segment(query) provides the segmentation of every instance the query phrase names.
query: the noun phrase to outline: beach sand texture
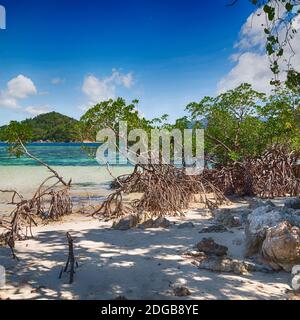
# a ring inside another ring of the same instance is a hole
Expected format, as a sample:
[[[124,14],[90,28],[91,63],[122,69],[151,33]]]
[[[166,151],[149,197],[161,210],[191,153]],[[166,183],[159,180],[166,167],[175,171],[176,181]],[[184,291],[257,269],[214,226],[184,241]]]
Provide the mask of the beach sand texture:
[[[196,206],[187,212],[185,218],[171,218],[173,225],[167,229],[134,229],[123,231],[111,229],[112,222],[105,222],[82,215],[76,214],[67,217],[62,221],[32,228],[36,239],[17,242],[16,253],[20,260],[13,260],[9,248],[0,247],[0,264],[6,268],[7,286],[0,290],[0,299],[114,299],[119,296],[124,296],[128,299],[179,299],[174,294],[174,287],[186,286],[192,295],[180,299],[284,299],[286,289],[290,289],[290,274],[284,272],[268,273],[253,273],[246,275],[238,275],[226,273],[216,273],[198,269],[189,259],[183,257],[183,253],[191,249],[204,237],[212,237],[216,242],[229,247],[228,255],[233,258],[243,259],[245,231],[238,228],[222,233],[198,234],[201,229],[211,223],[211,213],[207,210]],[[1,187],[18,187],[19,191],[31,192],[47,174],[43,168],[23,168],[1,168]],[[96,168],[58,168],[65,177],[72,176],[78,192],[82,194],[94,192],[100,185],[111,180],[109,174]],[[64,274],[61,280],[59,274],[67,259],[68,250],[66,236],[66,232],[70,232],[75,240],[75,255],[79,265],[72,285],[68,284],[68,275]],[[177,225],[187,221],[195,223],[195,228],[179,229]],[[109,191],[102,185],[99,195]],[[238,202],[233,206],[243,206],[247,204]],[[5,207],[4,198],[1,205]]]

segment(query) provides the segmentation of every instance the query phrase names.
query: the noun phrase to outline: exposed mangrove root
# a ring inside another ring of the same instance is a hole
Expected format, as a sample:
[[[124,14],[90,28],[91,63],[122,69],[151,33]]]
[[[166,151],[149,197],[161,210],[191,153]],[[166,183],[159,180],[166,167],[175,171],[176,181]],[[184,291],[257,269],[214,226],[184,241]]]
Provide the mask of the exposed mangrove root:
[[[48,211],[48,217],[52,220],[56,220],[62,217],[71,213],[72,211],[72,203],[70,197],[69,190],[70,189],[66,188],[58,191],[51,190],[49,194],[51,200],[50,201],[50,207]]]
[[[28,210],[28,208],[25,201],[19,205],[12,213],[12,217],[11,221],[7,221],[6,219],[2,219],[0,223],[0,227],[4,228],[4,232],[0,236],[0,243],[7,245],[10,249],[12,253],[14,259],[18,259],[16,255],[14,250],[16,241],[24,240],[28,239],[28,230],[31,238],[33,237],[32,230],[32,225],[37,225],[31,214]]]
[[[18,200],[23,200],[23,197],[15,190],[4,190],[0,189],[0,193],[11,193],[12,195],[11,202],[7,203],[9,204],[13,204],[11,205],[18,204],[15,201],[16,196],[20,199]]]
[[[130,213],[145,215],[146,213],[149,217],[180,216],[184,215],[183,210],[188,209],[189,205],[192,201],[196,201],[196,195],[199,195],[199,202],[204,203],[207,208],[215,208],[224,203],[228,202],[224,195],[211,183],[201,175],[195,176],[187,175],[184,169],[180,169],[170,165],[142,165],[140,164],[135,166],[134,173],[118,177],[112,185],[117,188],[102,204],[99,209],[95,211],[93,215],[103,217],[109,219],[114,219]],[[126,206],[123,202],[123,194],[136,193],[144,193],[140,199],[132,201]]]
[[[19,137],[17,139],[10,148],[10,153],[18,155],[25,155],[32,159],[49,170],[52,175],[43,181],[31,199],[26,199],[15,190],[0,190],[1,193],[12,193],[12,198],[10,203],[16,206],[10,215],[10,220],[6,218],[0,218],[0,245],[6,245],[10,247],[14,258],[16,258],[14,251],[16,241],[28,239],[29,237],[33,237],[32,230],[32,224],[36,225],[36,218],[56,220],[65,215],[72,213],[72,204],[70,196],[70,191],[71,181],[67,182],[52,168],[47,164],[30,153]],[[15,201],[17,196],[20,201]],[[28,231],[28,229],[30,234],[28,237]]]
[[[52,176],[43,181],[32,198],[27,200],[14,190],[0,190],[0,192],[9,193],[13,193],[11,204],[16,206],[9,217],[1,218],[0,221],[0,230],[2,230],[2,234],[0,236],[0,243],[9,246],[12,252],[14,258],[16,258],[14,251],[16,241],[25,240],[33,237],[32,228],[33,225],[37,225],[36,220],[39,219],[43,219],[57,220],[63,216],[72,213],[72,204],[69,192],[69,186],[60,188],[58,185],[62,182],[56,176]],[[51,186],[46,186],[46,182],[48,182],[54,180]],[[14,202],[17,195],[19,198],[19,202]]]
[[[229,166],[207,172],[206,175],[210,181],[227,195],[235,194],[239,195],[258,196],[262,198],[269,198],[289,196],[300,196],[300,185],[299,166],[297,166],[297,161],[300,157],[300,155],[294,152],[290,152],[286,146],[273,145],[260,157],[246,160],[242,163],[235,163]]]
[[[101,204],[100,208],[99,208],[92,213],[92,217],[99,216],[103,216],[101,217],[112,219],[110,218],[116,219],[126,214],[126,213],[130,213],[131,211],[130,205],[126,206],[123,202],[123,198],[122,194],[123,192],[122,188],[117,190],[108,196],[108,198]]]
[[[282,197],[287,195],[292,196],[300,196],[300,177],[297,177],[296,172],[296,165],[297,161],[300,157],[300,155],[293,152],[288,151],[287,147],[281,146],[282,147],[277,146],[269,150],[260,158],[255,161],[255,169],[253,172],[253,179],[254,193],[264,198]]]
[[[241,195],[258,196],[264,198],[269,198],[300,195],[300,183],[299,168],[296,164],[300,156],[294,152],[290,152],[286,146],[272,145],[262,156],[251,159],[247,159],[243,162],[237,162],[224,167],[210,170],[206,169],[201,175],[193,176],[186,174],[184,169],[180,169],[170,165],[136,165],[133,174],[118,177],[111,185],[117,190],[109,196],[99,209],[94,212],[94,216],[99,216],[109,219],[114,219],[129,213],[138,214],[147,214],[151,217],[172,216],[183,215],[183,210],[188,208],[190,203],[198,196],[199,202],[205,204],[206,208],[214,209],[228,201],[224,195]],[[132,201],[126,206],[123,202],[123,194],[142,193],[142,198]]]
[[[74,240],[70,234],[69,232],[65,235],[67,236],[68,244],[68,256],[66,264],[64,268],[63,267],[58,278],[61,279],[63,273],[69,273],[69,284],[72,284],[74,280],[75,268],[75,267],[78,268],[78,264],[76,260],[75,261],[74,248]]]

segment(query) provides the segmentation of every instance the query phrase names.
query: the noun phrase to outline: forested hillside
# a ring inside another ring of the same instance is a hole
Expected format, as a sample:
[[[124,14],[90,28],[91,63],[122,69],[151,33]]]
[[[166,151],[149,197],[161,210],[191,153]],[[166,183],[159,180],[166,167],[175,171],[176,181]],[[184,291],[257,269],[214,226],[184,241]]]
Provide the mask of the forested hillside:
[[[76,141],[76,126],[78,121],[70,117],[61,114],[56,112],[52,112],[43,114],[31,119],[27,119],[21,122],[31,128],[32,131],[33,141],[46,141],[65,142]],[[0,141],[1,139],[1,134],[5,128],[5,126],[0,128]]]

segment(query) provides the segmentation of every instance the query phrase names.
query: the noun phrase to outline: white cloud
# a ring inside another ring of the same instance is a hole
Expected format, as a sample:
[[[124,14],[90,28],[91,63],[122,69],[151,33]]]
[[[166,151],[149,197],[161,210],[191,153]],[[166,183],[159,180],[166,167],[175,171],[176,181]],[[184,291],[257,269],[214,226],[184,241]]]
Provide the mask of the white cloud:
[[[56,78],[51,79],[51,83],[54,85],[64,84],[65,83],[65,79],[58,77],[54,77]]]
[[[19,99],[23,99],[27,98],[31,95],[33,95],[37,94],[37,90],[32,80],[22,75],[20,75],[15,78],[11,80],[7,83],[7,95],[11,97]]]
[[[270,88],[269,84],[272,77],[272,73],[269,66],[270,64],[267,56],[263,54],[256,53],[250,52],[245,52],[238,57],[237,63],[231,70],[218,84],[218,93],[224,92],[238,86],[242,83],[248,83],[252,84],[254,89],[258,91],[268,92]]]
[[[250,49],[254,47],[257,47],[261,49],[264,47],[265,36],[264,31],[264,27],[262,26],[266,24],[266,16],[262,9],[258,9],[258,10],[249,16],[246,22],[242,27],[240,33],[239,41],[235,44],[235,48],[242,49]]]
[[[111,82],[114,82],[127,88],[131,88],[132,87],[134,82],[132,73],[124,74],[121,73],[115,69],[112,70],[112,75],[107,79]]]
[[[123,85],[127,88],[131,88],[134,82],[133,80],[133,76],[132,73],[128,73],[127,75],[122,76],[122,81]]]
[[[20,107],[17,100],[14,98],[7,96],[5,92],[0,93],[0,108],[16,109],[20,108]]]
[[[272,88],[269,81],[272,79],[273,75],[270,69],[270,62],[265,50],[266,35],[264,31],[266,19],[265,14],[258,10],[256,12],[249,16],[246,22],[241,29],[239,41],[235,45],[237,52],[230,57],[231,61],[235,62],[235,66],[231,69],[229,73],[220,80],[218,84],[218,93],[224,92],[237,86],[244,82],[252,84],[254,89],[264,92],[269,93]],[[291,41],[291,45],[294,52],[287,46],[285,49],[285,56],[288,60],[292,56],[291,63],[296,70],[300,70],[300,15],[293,20],[294,27],[298,32]],[[280,65],[281,73],[279,78],[283,81],[286,76],[285,71],[287,67],[286,61],[283,59],[279,61]]]
[[[113,82],[108,78],[102,80],[92,75],[85,77],[85,79],[82,88],[83,93],[88,97],[91,102],[95,103],[115,97],[115,86]]]
[[[124,87],[128,89],[132,87],[134,82],[132,73],[123,74],[113,68],[111,75],[107,77],[100,79],[93,75],[88,75],[90,76],[85,77],[82,88],[82,92],[85,94],[89,101],[86,105],[80,107],[81,110],[87,110],[91,105],[110,99],[116,98],[116,92],[118,86]]]
[[[24,99],[29,97],[29,96],[37,94],[37,90],[32,80],[22,75],[18,75],[18,76],[14,78],[7,82],[6,89],[2,91],[0,91],[0,108],[3,108],[16,109],[20,108],[19,101],[20,99]]]
[[[34,116],[35,116],[49,112],[49,107],[47,106],[36,107],[34,106],[29,106],[25,109],[26,111],[26,112]]]

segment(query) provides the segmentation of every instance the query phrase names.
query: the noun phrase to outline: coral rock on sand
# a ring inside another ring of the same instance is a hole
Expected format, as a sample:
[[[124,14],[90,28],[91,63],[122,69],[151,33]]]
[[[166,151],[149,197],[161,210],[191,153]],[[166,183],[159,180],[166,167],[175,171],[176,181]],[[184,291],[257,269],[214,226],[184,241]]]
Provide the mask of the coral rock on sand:
[[[184,287],[178,287],[174,289],[174,292],[175,296],[182,297],[191,295],[191,293],[188,288]]]
[[[247,222],[245,227],[246,241],[246,249],[245,256],[250,256],[255,254],[260,253],[262,246],[264,240],[265,240],[268,229],[276,226],[280,223],[286,221],[295,226],[300,227],[300,216],[297,210],[290,208],[280,208],[268,205],[269,206],[260,207],[256,209],[250,214],[248,215]]]
[[[218,209],[214,211],[214,215],[216,222],[220,223],[229,228],[232,228],[241,226],[241,220],[239,216],[233,214],[233,211],[230,209]]]
[[[228,230],[224,225],[220,224],[214,224],[216,225],[212,225],[207,227],[202,228],[202,230],[198,233],[220,233],[227,232]]]
[[[220,245],[216,243],[215,242],[212,238],[204,238],[203,240],[199,242],[196,246],[197,248],[200,252],[204,252],[205,254],[210,255],[223,256],[227,254],[228,248],[225,246]]]
[[[161,217],[154,220],[152,219],[146,221],[140,225],[139,226],[139,227],[144,229],[151,228],[169,228],[171,224],[170,221],[165,218]]]
[[[272,270],[264,266],[249,262],[233,259],[226,257],[219,257],[213,256],[215,257],[209,257],[206,259],[201,259],[201,261],[196,261],[195,263],[199,269],[203,269],[215,272],[224,272],[238,274],[247,274],[250,272],[271,272]]]
[[[262,248],[262,254],[265,262],[269,264],[273,269],[278,270],[282,268],[286,271],[291,271],[294,265],[300,265],[300,229],[297,227],[293,227],[287,222],[283,222],[276,226],[271,228],[267,231],[266,238],[263,243]]]
[[[117,230],[129,230],[129,229],[138,227],[143,229],[150,228],[167,228],[171,225],[170,221],[165,218],[161,217],[154,220],[152,219],[146,221],[140,224],[139,223],[143,220],[141,216],[135,215],[128,215],[130,216],[123,217],[118,220],[114,222],[112,227]]]
[[[180,224],[178,227],[178,229],[193,228],[196,226],[191,222],[187,222]]]
[[[120,230],[125,231],[123,230],[128,230],[137,226],[140,220],[138,216],[136,215],[128,215],[130,216],[123,217],[118,220],[114,222],[112,228],[117,229],[115,230]]]
[[[262,244],[265,239],[266,235],[268,229],[275,226],[279,223],[283,221],[285,217],[275,208],[271,206],[263,206],[265,207],[260,207],[256,209],[248,216],[248,220],[245,228],[246,240],[246,249],[245,256],[250,256],[260,252]]]
[[[190,251],[189,251],[183,254],[183,256],[190,258],[196,258],[197,260],[201,260],[201,261],[206,259],[209,257],[203,252],[201,252],[194,250]]]
[[[247,274],[250,272],[263,272],[268,273],[273,271],[270,267],[255,263],[247,261],[243,261],[223,256],[208,255],[203,252],[190,251],[184,254],[183,256],[189,259],[193,259],[192,263],[200,269],[208,270],[215,272],[224,272],[238,274],[240,275]]]
[[[251,201],[249,208],[253,210],[259,208],[259,207],[263,207],[267,206],[276,207],[276,205],[270,200],[266,200],[258,199],[260,198],[254,199],[250,198],[249,201]]]
[[[291,225],[296,226],[299,228],[300,228],[300,210],[296,210],[288,209],[290,211],[289,214],[286,215],[286,219]]]
[[[300,301],[300,293],[290,292],[287,294],[287,300],[293,300]]]

